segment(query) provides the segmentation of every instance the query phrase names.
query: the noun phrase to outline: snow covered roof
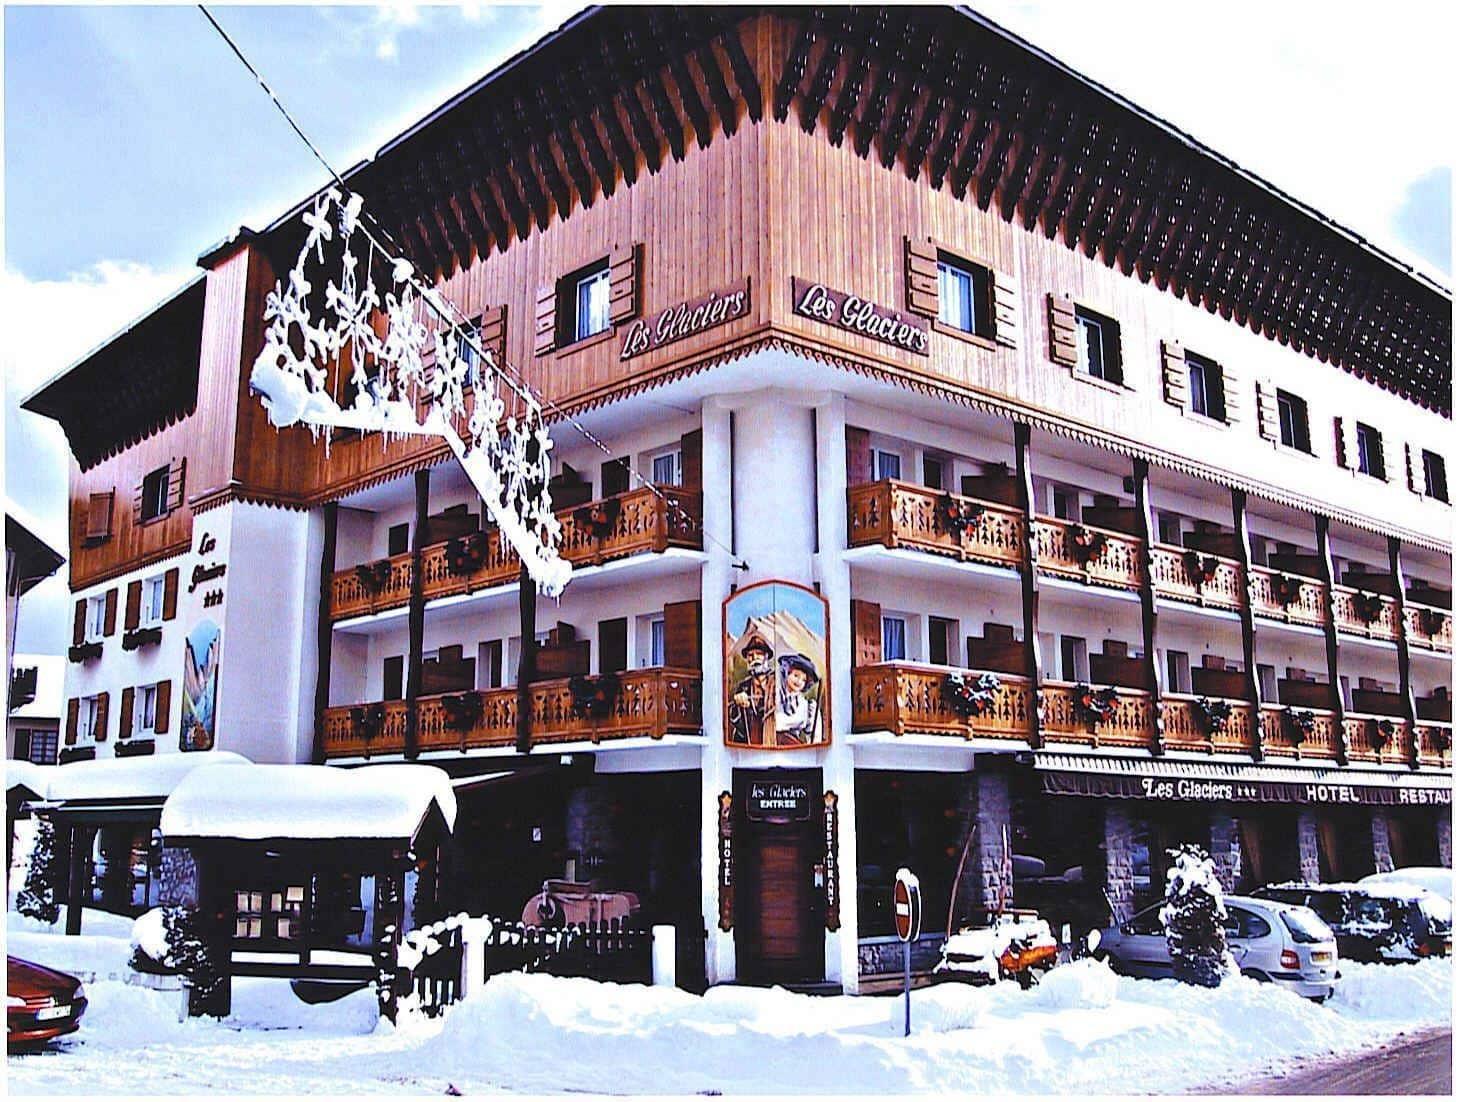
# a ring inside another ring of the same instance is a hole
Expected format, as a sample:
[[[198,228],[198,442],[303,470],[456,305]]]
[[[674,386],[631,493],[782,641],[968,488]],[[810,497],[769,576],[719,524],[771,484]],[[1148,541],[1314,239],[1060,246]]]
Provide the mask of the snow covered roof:
[[[418,764],[386,764],[349,769],[311,765],[258,765],[239,770],[195,772],[180,783],[164,805],[160,830],[167,838],[270,839],[339,839],[343,838],[412,839],[434,804],[439,808],[448,826],[453,826],[457,804],[448,773],[436,767]]]
[[[65,668],[65,658],[60,655],[30,654],[15,654],[12,660],[12,671],[29,668],[37,669],[37,682],[34,700],[13,709],[9,712],[10,719],[21,720],[59,719],[64,699],[63,688]]]
[[[214,767],[251,765],[248,759],[236,753],[215,750],[207,753],[165,753],[133,758],[107,758],[55,766],[36,766],[18,762],[7,763],[7,788],[21,782],[46,802],[68,802],[89,800],[144,799],[164,799],[187,777],[197,772],[207,773]]]

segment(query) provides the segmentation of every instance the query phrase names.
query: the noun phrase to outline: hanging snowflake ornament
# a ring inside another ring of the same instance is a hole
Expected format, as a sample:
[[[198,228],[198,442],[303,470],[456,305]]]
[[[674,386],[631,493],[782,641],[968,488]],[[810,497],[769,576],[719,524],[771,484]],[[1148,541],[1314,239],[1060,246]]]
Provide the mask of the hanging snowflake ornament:
[[[420,284],[409,261],[388,256],[362,226],[363,200],[331,188],[301,217],[308,230],[294,266],[266,297],[264,345],[252,368],[250,383],[276,428],[304,425],[317,434],[332,429],[352,429],[391,438],[420,434],[443,439],[460,462],[508,544],[516,550],[536,586],[547,595],[558,596],[569,580],[572,568],[559,554],[561,525],[552,510],[549,489],[552,444],[539,403],[530,389],[505,376],[468,327],[451,320],[454,312],[436,289]],[[347,370],[353,399],[342,407],[329,392],[331,369],[336,377]],[[422,320],[428,308],[446,323],[434,330]],[[374,276],[376,254],[389,275]],[[464,348],[474,353],[474,364],[462,355]],[[323,280],[322,296],[314,280]]]

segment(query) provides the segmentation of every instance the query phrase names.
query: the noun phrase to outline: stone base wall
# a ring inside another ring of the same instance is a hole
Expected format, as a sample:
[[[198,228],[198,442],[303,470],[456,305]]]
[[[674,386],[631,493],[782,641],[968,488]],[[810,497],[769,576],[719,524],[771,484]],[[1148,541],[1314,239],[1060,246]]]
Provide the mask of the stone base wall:
[[[1316,818],[1314,812],[1304,811],[1299,814],[1297,823],[1300,869],[1300,880],[1316,882],[1320,880],[1320,865]]]
[[[1210,855],[1215,867],[1216,874],[1223,889],[1229,893],[1235,890],[1242,874],[1243,862],[1238,824],[1232,816],[1223,812],[1216,812],[1211,815],[1210,838]]]
[[[1449,868],[1453,867],[1452,850],[1452,822],[1450,808],[1440,808],[1437,824],[1437,842],[1438,858],[1441,866]]]
[[[1014,906],[1012,859],[1010,848],[1011,804],[1008,776],[999,772],[974,773],[976,796],[975,822],[976,833],[969,859],[968,874],[973,875],[978,886],[976,905],[987,910]]]
[[[1105,875],[1105,889],[1112,907],[1114,920],[1119,923],[1125,921],[1132,916],[1134,901],[1133,868],[1133,832],[1128,813],[1113,801],[1107,801],[1104,808],[1104,831],[1106,866]]]
[[[1388,817],[1385,812],[1379,810],[1372,813],[1372,840],[1375,872],[1380,873],[1392,871],[1394,864],[1390,849],[1390,837],[1388,823]]]

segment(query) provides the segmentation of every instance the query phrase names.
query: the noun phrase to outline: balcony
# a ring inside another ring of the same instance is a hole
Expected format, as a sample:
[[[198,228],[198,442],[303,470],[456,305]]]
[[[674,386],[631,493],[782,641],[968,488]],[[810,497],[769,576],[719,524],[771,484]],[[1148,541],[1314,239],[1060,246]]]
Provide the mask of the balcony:
[[[1326,616],[1322,582],[1317,579],[1254,565],[1251,569],[1250,597],[1253,615],[1282,622],[1320,628],[1325,626]]]
[[[532,745],[588,743],[644,737],[659,739],[671,734],[698,736],[702,731],[700,672],[673,668],[652,668],[618,674],[618,690],[595,706],[576,703],[569,678],[532,683]],[[422,697],[418,701],[417,743],[420,751],[511,749],[516,745],[517,693],[515,687]],[[403,754],[408,706],[403,700],[331,708],[325,713],[325,757],[334,758]]]
[[[1400,631],[1396,600],[1384,594],[1335,584],[1332,588],[1332,607],[1339,632],[1385,641],[1397,641]]]
[[[1151,575],[1155,593],[1158,597],[1237,612],[1242,606],[1242,579],[1240,563],[1227,557],[1163,544],[1155,544],[1151,550]]]
[[[1136,537],[1110,529],[1040,516],[1034,521],[1034,546],[1038,570],[1043,573],[1095,585],[1137,590],[1140,586],[1140,553],[1142,541]]]
[[[954,707],[946,689],[950,669],[902,662],[891,662],[856,667],[852,674],[853,729],[857,731],[887,730],[899,736],[909,734],[1012,739],[1026,742],[1032,704],[1029,679],[1015,675],[995,674],[1000,684],[992,700],[976,715],[965,715]],[[969,671],[964,675],[974,682],[984,671]]]
[[[1452,624],[1451,610],[1409,602],[1404,605],[1407,634],[1410,645],[1447,653],[1451,653],[1453,649]]]
[[[638,554],[663,552],[670,547],[702,549],[700,493],[669,489],[661,496],[645,488],[557,512],[562,528],[560,554],[575,567],[592,566]],[[519,557],[495,530],[430,544],[422,549],[422,587],[426,601],[513,583],[519,577]],[[331,613],[336,621],[402,607],[409,602],[412,583],[412,555],[408,552],[334,573]]]
[[[965,561],[977,561],[1017,569],[1023,558],[1024,520],[1019,509],[894,480],[851,486],[847,491],[848,505],[849,546],[854,547],[878,544],[892,549],[903,547]]]

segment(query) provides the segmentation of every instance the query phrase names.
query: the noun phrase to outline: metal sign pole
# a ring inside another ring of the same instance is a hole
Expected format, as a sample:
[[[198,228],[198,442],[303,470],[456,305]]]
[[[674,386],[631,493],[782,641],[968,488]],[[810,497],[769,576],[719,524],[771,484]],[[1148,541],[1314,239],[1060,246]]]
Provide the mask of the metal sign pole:
[[[903,944],[904,975],[905,1019],[904,1036],[909,1038],[911,1019],[911,955],[910,942],[906,940]]]

